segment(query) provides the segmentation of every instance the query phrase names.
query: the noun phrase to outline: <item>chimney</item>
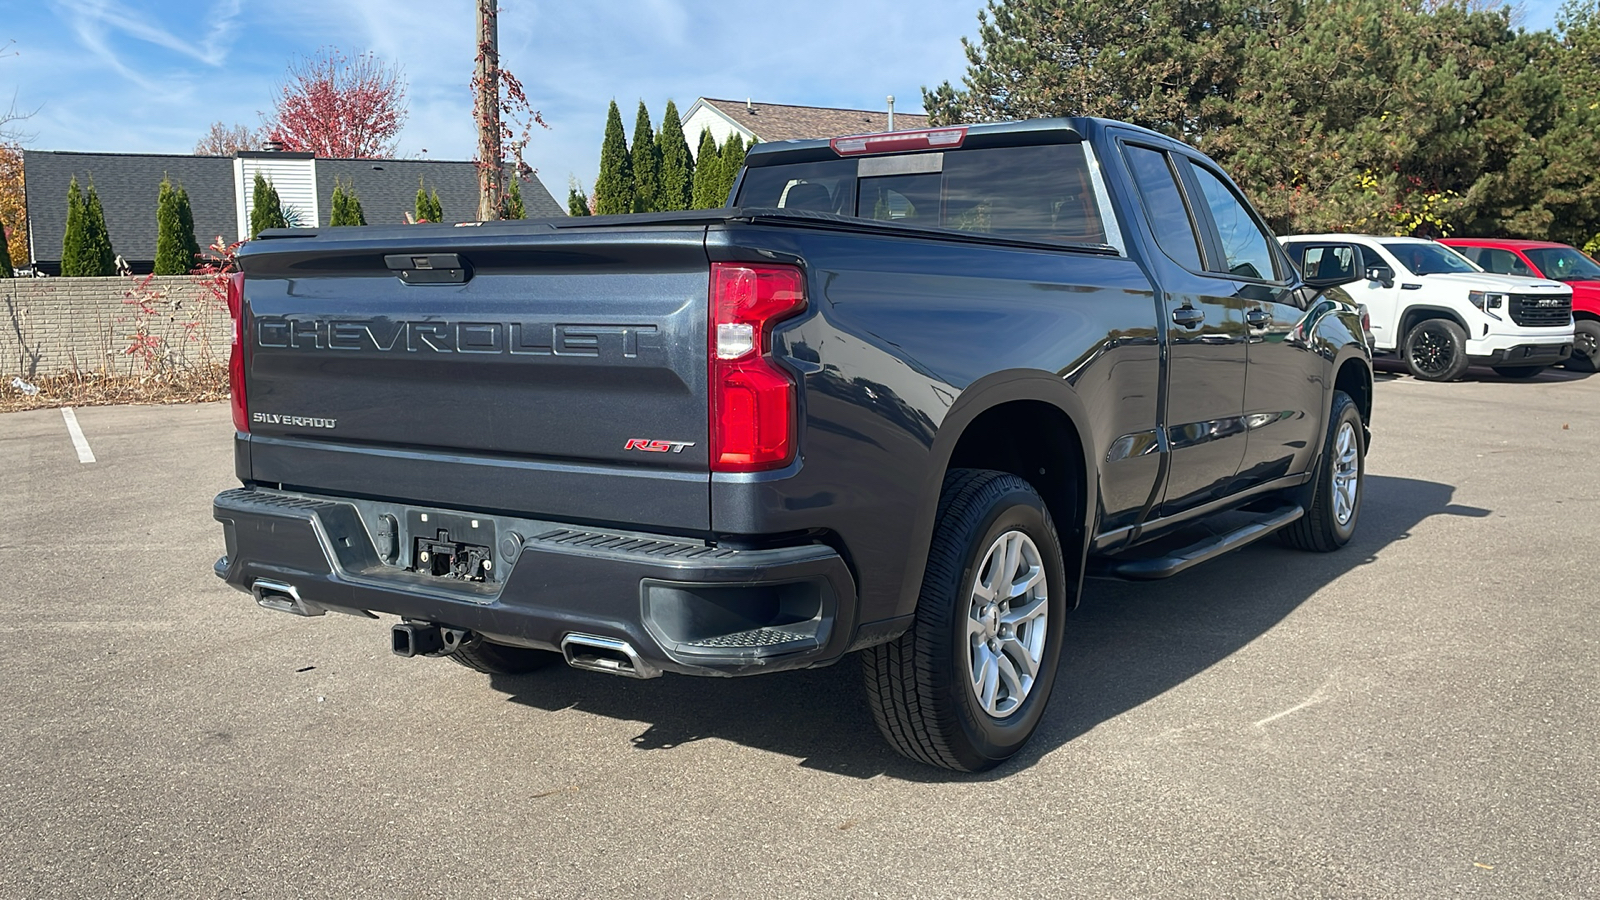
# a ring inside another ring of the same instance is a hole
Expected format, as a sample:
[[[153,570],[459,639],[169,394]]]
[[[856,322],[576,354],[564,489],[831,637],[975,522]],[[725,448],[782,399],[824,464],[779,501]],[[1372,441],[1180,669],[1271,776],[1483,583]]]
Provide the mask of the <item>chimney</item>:
[[[281,141],[273,139],[266,141],[263,150],[270,152],[282,152],[284,149],[284,145]]]
[[[755,113],[752,102],[751,98],[747,97],[746,108],[747,108],[747,112],[753,115]]]
[[[887,96],[888,110],[888,121],[887,130],[891,132],[895,131],[894,118],[894,109],[895,99],[893,95]]]

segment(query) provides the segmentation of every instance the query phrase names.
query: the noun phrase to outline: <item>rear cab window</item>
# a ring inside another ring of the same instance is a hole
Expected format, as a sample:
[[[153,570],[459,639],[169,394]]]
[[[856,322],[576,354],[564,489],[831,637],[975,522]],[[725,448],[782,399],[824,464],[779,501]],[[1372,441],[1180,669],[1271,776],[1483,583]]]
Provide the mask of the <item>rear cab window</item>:
[[[970,233],[1065,244],[1119,245],[1107,205],[1096,189],[1090,161],[1083,144],[1070,143],[855,158],[751,168],[746,172],[734,205],[811,211]]]

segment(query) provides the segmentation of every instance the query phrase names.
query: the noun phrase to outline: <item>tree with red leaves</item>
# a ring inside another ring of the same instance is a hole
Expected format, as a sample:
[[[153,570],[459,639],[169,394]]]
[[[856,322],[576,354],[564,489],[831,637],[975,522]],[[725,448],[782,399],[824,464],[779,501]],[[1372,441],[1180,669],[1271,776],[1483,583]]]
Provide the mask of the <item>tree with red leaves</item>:
[[[268,141],[279,141],[287,152],[310,152],[322,158],[380,158],[394,155],[398,136],[407,117],[406,86],[399,69],[366,52],[349,59],[336,49],[324,48],[316,57],[306,58],[290,66],[288,83],[282,85],[273,115],[263,127]]]

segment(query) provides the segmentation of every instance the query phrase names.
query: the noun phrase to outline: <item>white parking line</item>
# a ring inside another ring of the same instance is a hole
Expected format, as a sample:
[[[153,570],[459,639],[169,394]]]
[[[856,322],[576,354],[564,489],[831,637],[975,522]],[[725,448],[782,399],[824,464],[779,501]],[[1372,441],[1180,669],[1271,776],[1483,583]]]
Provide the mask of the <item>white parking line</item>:
[[[80,462],[85,464],[97,462],[95,457],[79,425],[74,410],[70,407],[62,407],[61,411],[72,442]]]

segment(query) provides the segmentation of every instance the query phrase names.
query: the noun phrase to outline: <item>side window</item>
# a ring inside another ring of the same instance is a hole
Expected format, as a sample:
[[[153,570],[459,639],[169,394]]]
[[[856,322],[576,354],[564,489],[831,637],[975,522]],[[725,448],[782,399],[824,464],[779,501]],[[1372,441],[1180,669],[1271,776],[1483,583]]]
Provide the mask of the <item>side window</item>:
[[[1507,250],[1495,248],[1480,248],[1476,257],[1469,257],[1488,272],[1500,274],[1526,276],[1532,275],[1529,266],[1517,255]]]
[[[1244,202],[1215,174],[1203,166],[1191,165],[1217,229],[1225,259],[1223,265],[1227,272],[1236,277],[1270,281],[1277,280],[1278,275],[1271,248],[1271,239],[1259,226],[1246,208]]]
[[[1356,274],[1356,254],[1353,246],[1344,244],[1312,245],[1303,248],[1303,260],[1301,267],[1305,278],[1313,280],[1351,277]]]
[[[1145,211],[1158,244],[1166,254],[1179,263],[1194,270],[1202,269],[1198,241],[1178,184],[1163,152],[1134,145],[1124,145],[1124,152],[1138,188]]]

